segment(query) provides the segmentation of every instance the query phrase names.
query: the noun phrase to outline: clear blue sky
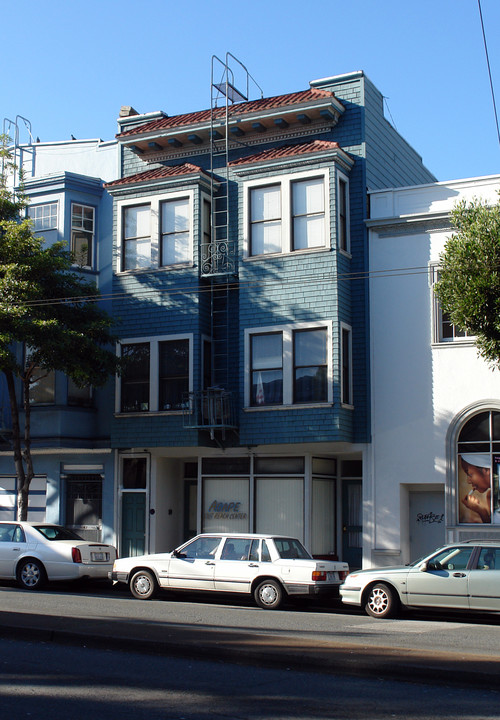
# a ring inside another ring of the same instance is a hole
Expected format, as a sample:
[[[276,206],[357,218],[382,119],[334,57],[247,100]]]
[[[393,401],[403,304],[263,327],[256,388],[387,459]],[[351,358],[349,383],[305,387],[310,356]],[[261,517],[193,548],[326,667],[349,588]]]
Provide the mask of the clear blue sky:
[[[477,0],[303,0],[238,2],[198,0],[17,0],[3,13],[1,119],[22,115],[31,121],[34,136],[44,141],[77,138],[113,139],[120,105],[131,105],[140,112],[162,110],[172,115],[210,107],[210,74],[212,54],[224,59],[227,51],[239,58],[268,96],[306,89],[310,80],[362,69],[387,99],[386,116],[423,157],[425,165],[441,180],[500,173],[500,153]],[[481,0],[498,113],[500,109],[500,0]]]

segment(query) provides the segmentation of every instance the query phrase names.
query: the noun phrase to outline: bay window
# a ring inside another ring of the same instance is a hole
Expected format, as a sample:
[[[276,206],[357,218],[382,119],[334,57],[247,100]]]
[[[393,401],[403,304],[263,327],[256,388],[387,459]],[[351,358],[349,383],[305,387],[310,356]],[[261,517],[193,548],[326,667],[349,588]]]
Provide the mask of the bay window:
[[[331,324],[319,327],[309,324],[295,326],[284,326],[251,330],[245,331],[246,364],[248,369],[245,388],[245,404],[252,407],[332,402],[333,394],[332,388],[331,347]]]
[[[120,271],[155,270],[193,263],[194,202],[195,196],[194,191],[188,190],[182,193],[177,192],[151,196],[147,202],[138,200],[134,202],[123,200],[118,201],[118,237],[120,241]],[[210,204],[203,195],[200,199],[200,232],[205,237],[211,230],[205,225],[210,216]]]
[[[75,262],[81,266],[91,268],[93,265],[94,241],[95,225],[94,208],[80,204],[72,203],[71,208],[71,250]]]
[[[192,390],[193,365],[192,352],[192,335],[177,335],[137,339],[123,342],[121,346],[121,355],[125,362],[121,377],[117,379],[117,402],[116,413],[144,412],[160,412],[179,411],[183,409],[184,394]]]
[[[328,210],[329,206],[329,170],[311,171],[281,176],[267,182],[260,180],[252,180],[245,183],[244,221],[246,230],[245,255],[250,256],[285,253],[328,247],[330,243]]]

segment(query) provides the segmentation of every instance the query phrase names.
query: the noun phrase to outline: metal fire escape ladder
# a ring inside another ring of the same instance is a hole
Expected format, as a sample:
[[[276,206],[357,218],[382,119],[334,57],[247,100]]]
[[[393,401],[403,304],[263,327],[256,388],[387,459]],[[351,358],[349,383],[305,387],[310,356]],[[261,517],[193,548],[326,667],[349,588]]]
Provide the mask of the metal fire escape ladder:
[[[34,176],[35,168],[35,153],[34,149],[31,122],[19,114],[14,121],[4,117],[2,132],[7,141],[7,149],[10,153],[12,157],[12,164],[8,169],[6,157],[2,156],[1,172],[3,177],[9,174],[9,169],[12,176],[12,189],[14,198],[19,185],[22,181],[24,176],[28,175],[30,177]],[[27,135],[27,142],[21,143],[21,130],[23,125]]]
[[[229,389],[230,371],[230,339],[231,299],[236,292],[238,234],[230,228],[229,215],[229,124],[233,106],[239,102],[248,100],[250,81],[257,85],[244,66],[231,53],[226,53],[225,62],[212,55],[211,74],[210,142],[211,206],[210,237],[201,247],[201,277],[207,281],[210,294],[211,386],[203,389],[201,393],[191,393],[189,405],[189,417],[184,426],[209,429],[212,440],[216,429],[221,429],[224,440],[226,428],[236,429],[233,396]],[[245,94],[236,89],[233,71],[230,66],[230,61],[245,78],[246,89]]]

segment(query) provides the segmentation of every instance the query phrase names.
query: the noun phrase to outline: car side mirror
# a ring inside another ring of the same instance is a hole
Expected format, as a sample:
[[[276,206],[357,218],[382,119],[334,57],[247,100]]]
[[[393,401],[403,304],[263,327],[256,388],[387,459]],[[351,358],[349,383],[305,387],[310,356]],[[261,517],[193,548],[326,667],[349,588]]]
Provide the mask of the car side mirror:
[[[420,572],[427,572],[428,568],[428,562],[426,561],[419,567]]]
[[[173,554],[174,557],[179,558],[185,558],[186,556],[186,554],[177,550],[174,550],[172,554]]]

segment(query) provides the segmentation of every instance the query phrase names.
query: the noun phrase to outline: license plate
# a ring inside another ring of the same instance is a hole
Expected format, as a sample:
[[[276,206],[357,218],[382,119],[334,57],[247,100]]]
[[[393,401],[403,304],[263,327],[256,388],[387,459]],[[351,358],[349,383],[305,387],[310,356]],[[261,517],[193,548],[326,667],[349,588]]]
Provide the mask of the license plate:
[[[92,552],[91,555],[91,560],[94,562],[104,562],[108,560],[110,556],[106,553],[102,552]]]
[[[331,572],[327,572],[327,581],[332,582],[338,580],[337,573],[333,571]]]

